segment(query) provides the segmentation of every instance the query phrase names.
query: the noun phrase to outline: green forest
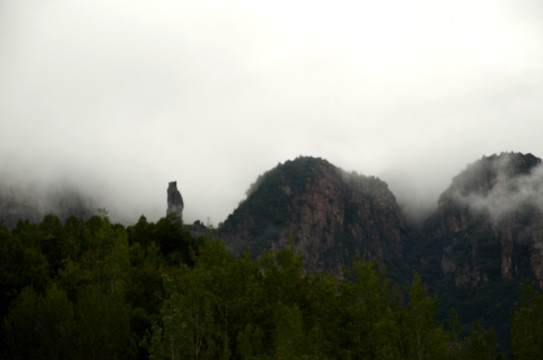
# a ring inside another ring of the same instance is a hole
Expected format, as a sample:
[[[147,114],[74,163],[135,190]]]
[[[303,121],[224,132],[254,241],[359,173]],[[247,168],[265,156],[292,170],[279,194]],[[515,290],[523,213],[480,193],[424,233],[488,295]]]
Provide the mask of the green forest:
[[[340,279],[324,273],[310,274],[302,270],[302,258],[289,247],[274,251],[267,251],[255,261],[248,251],[239,256],[231,255],[212,228],[203,230],[182,223],[180,218],[171,215],[151,224],[142,216],[136,224],[127,227],[109,222],[106,211],[83,221],[73,216],[62,223],[58,217],[48,214],[39,225],[21,221],[12,231],[0,224],[1,358],[6,359],[446,359],[543,359],[543,295],[528,283],[521,287],[514,310],[510,315],[510,354],[499,354],[495,332],[474,322],[469,335],[461,336],[457,317],[452,309],[448,321],[440,323],[434,317],[439,299],[429,295],[419,276],[414,272],[410,282],[398,287],[386,277],[386,270],[358,256]]]

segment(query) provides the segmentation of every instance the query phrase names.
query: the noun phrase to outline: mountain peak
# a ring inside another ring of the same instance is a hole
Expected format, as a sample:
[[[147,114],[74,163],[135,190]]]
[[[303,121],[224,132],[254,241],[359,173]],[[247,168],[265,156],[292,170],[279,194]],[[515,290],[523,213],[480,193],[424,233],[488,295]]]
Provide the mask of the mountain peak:
[[[531,154],[526,154],[511,152],[503,152],[498,155],[484,156],[479,160],[471,164],[461,173],[453,179],[451,187],[459,190],[465,195],[475,192],[487,192],[499,181],[505,179],[509,179],[529,174],[536,167],[541,164],[542,160]]]
[[[485,157],[471,164],[462,172],[454,178],[450,186],[440,197],[440,206],[453,203],[466,207],[475,213],[488,215],[495,222],[517,210],[529,207],[540,207],[543,199],[543,169],[541,160],[531,154],[526,154],[509,152]]]
[[[404,237],[404,222],[397,204],[386,183],[376,178],[346,172],[323,159],[310,157],[299,157],[279,165],[260,176],[247,192],[247,197],[227,219],[221,228],[221,234],[229,248],[238,253],[248,247],[254,255],[258,255],[266,249],[280,248],[292,240],[296,249],[304,258],[306,270],[312,271],[325,270],[340,276],[342,265],[349,265],[353,256],[358,252],[367,258],[376,258],[379,263],[391,269],[399,267],[403,256]]]

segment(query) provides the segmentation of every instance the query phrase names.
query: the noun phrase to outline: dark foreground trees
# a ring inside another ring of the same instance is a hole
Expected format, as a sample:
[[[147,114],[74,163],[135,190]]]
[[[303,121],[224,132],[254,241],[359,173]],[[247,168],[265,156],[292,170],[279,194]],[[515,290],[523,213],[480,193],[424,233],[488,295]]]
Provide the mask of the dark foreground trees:
[[[543,294],[534,290],[532,284],[526,284],[519,290],[519,300],[515,309],[511,317],[511,332],[512,354],[515,359],[543,359]]]
[[[248,252],[234,258],[219,241],[193,238],[187,228],[174,219],[164,218],[154,225],[142,218],[132,227],[111,224],[107,217],[94,217],[85,222],[71,217],[63,225],[55,216],[47,216],[39,226],[21,222],[12,232],[0,226],[0,300],[2,304],[1,357],[12,359],[363,359],[496,359],[496,343],[494,333],[475,323],[470,336],[461,339],[453,313],[447,326],[439,325],[434,316],[438,299],[427,294],[425,286],[417,275],[402,289],[390,282],[383,269],[378,269],[375,262],[356,259],[341,281],[327,274],[307,274],[302,269],[302,259],[289,248],[266,253],[254,262]],[[530,288],[525,286],[512,317],[512,357],[516,359],[540,359],[543,353],[543,296]]]

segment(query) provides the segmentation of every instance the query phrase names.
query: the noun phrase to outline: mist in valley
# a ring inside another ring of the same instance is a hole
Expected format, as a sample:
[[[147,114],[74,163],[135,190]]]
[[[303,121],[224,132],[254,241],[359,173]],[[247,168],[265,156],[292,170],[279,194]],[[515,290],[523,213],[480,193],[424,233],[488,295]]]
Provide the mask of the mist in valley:
[[[165,215],[167,182],[176,180],[185,203],[184,218],[189,224],[197,219],[218,225],[234,210],[259,175],[283,162],[301,155],[320,157],[345,170],[377,176],[386,181],[409,218],[418,222],[437,206],[439,195],[450,185],[452,178],[480,156],[512,150],[543,157],[543,146],[540,142],[543,88],[542,9],[535,1],[512,3],[446,1],[434,4],[426,1],[350,2],[340,5],[334,2],[253,4],[241,1],[200,3],[81,1],[57,0],[39,4],[10,0],[0,3],[0,159],[1,183],[23,190],[41,208],[54,209],[58,191],[76,192],[96,206],[107,209],[113,220],[132,224],[143,214],[152,222]]]

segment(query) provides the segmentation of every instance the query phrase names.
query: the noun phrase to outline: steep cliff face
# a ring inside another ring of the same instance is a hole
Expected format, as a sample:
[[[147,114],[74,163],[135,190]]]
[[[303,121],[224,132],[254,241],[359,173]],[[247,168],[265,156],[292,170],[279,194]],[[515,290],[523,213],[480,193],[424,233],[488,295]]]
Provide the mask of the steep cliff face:
[[[543,283],[543,169],[541,160],[530,154],[504,153],[483,158],[470,165],[453,180],[450,186],[440,197],[437,211],[427,222],[415,239],[410,239],[408,256],[430,287],[440,298],[440,315],[444,318],[451,307],[456,309],[462,323],[469,323],[479,318],[486,326],[493,326],[502,340],[507,338],[509,320],[508,316],[514,304],[519,285],[525,280],[532,280],[541,287]]]
[[[435,231],[435,236],[441,244],[441,269],[446,278],[453,278],[456,287],[473,287],[490,280],[508,279],[522,277],[533,277],[543,286],[543,268],[541,268],[541,250],[543,238],[543,170],[541,160],[530,154],[504,153],[483,158],[471,165],[454,179],[450,187],[440,197],[438,208],[438,215],[439,222]]]
[[[167,191],[167,211],[166,215],[174,215],[182,219],[182,214],[184,207],[184,203],[181,194],[178,190],[176,180],[169,183]]]
[[[357,251],[366,258],[376,258],[379,264],[386,265],[391,272],[398,271],[403,265],[403,250],[405,238],[405,224],[395,199],[385,183],[377,178],[348,173],[321,159],[303,157],[289,161],[262,175],[247,193],[247,198],[228,218],[220,230],[221,237],[225,239],[228,247],[239,253],[246,247],[256,256],[266,249],[279,248],[289,243],[289,239],[293,240],[295,248],[304,258],[305,268],[309,271],[325,270],[337,275],[341,274],[341,266],[349,264]]]

